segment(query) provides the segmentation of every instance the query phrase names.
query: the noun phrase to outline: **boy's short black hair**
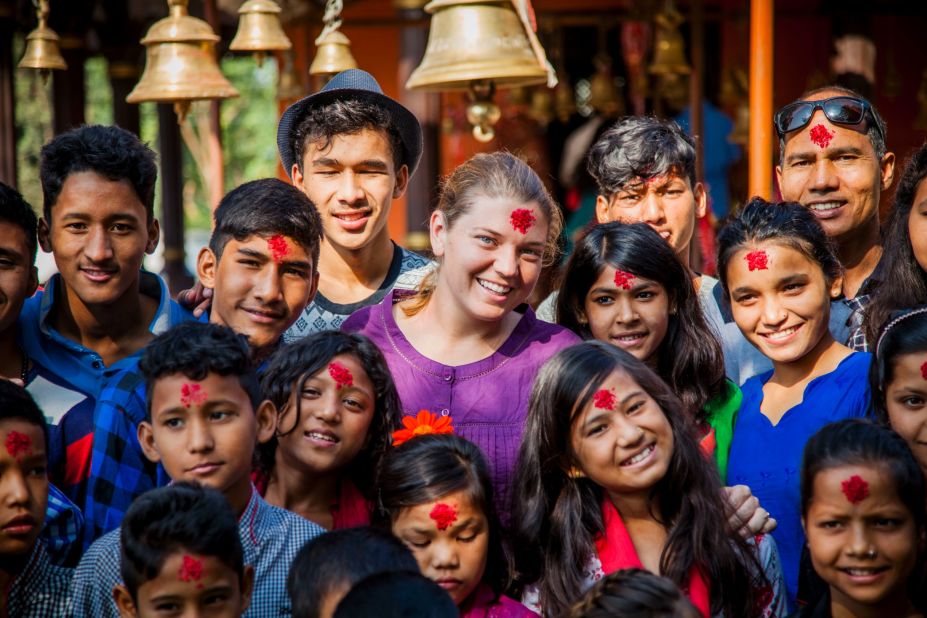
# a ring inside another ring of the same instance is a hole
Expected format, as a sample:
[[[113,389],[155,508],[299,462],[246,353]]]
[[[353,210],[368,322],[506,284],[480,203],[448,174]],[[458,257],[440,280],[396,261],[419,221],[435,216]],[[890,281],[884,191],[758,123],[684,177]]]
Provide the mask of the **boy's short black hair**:
[[[307,542],[298,553],[291,566],[287,580],[287,588],[292,603],[293,615],[302,618],[318,618],[322,600],[333,591],[343,586],[351,587],[362,579],[378,573],[391,572],[420,572],[417,562],[407,547],[389,532],[368,526],[332,531]]]
[[[605,618],[615,616],[631,618],[697,618],[701,615],[688,599],[670,579],[637,568],[615,571],[595,583],[570,610],[567,618]]]
[[[369,576],[353,586],[338,606],[334,614],[334,618],[354,618],[360,616],[375,616],[379,618],[445,618],[459,615],[459,611],[448,593],[437,584],[420,573],[406,572],[387,572]]]
[[[27,390],[11,381],[0,378],[0,420],[9,419],[19,419],[35,425],[41,428],[46,442],[46,449],[48,444],[48,432],[46,420],[41,410]]]
[[[148,222],[153,220],[154,195],[157,176],[156,154],[134,134],[117,126],[85,125],[58,135],[44,145],[41,151],[40,178],[44,196],[43,213],[46,221],[51,221],[51,209],[56,202],[66,179],[72,172],[92,171],[112,181],[127,180],[146,209]]]
[[[22,229],[25,235],[30,254],[31,264],[35,263],[37,252],[37,217],[31,205],[25,200],[21,194],[12,187],[0,181],[0,221],[10,223]]]
[[[155,383],[162,377],[175,374],[182,374],[195,381],[201,381],[210,373],[226,376],[233,375],[237,377],[242,388],[249,396],[252,406],[256,409],[262,400],[257,376],[251,360],[247,337],[237,334],[228,327],[214,324],[189,321],[177,325],[155,338],[146,346],[139,364],[139,369],[146,382],[147,417],[150,421],[152,395]]]
[[[266,237],[280,235],[291,238],[301,245],[306,252],[312,256],[313,271],[317,271],[320,248],[323,231],[320,217],[315,206],[305,193],[293,186],[275,178],[267,178],[244,183],[224,196],[214,214],[214,229],[208,245],[218,260],[230,238],[241,241],[255,235]]]
[[[237,573],[240,586],[244,579],[244,558],[236,517],[226,498],[218,490],[184,482],[178,482],[166,487],[154,489],[138,497],[130,506],[121,525],[121,577],[132,598],[136,602],[139,587],[159,575],[167,558],[172,554],[179,552],[214,557]]]

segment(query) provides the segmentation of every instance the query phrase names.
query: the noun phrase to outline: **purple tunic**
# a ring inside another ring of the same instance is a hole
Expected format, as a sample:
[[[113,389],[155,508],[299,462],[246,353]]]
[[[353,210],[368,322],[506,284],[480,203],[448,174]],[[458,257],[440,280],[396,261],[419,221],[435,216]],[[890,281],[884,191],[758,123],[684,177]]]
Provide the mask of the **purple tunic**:
[[[392,314],[393,296],[391,292],[381,303],[363,308],[353,314],[342,326],[343,331],[360,333],[370,338],[383,353],[393,376],[406,415],[413,415],[423,409],[439,414],[452,416],[455,433],[476,443],[487,456],[500,516],[504,524],[509,522],[510,502],[509,491],[513,481],[517,454],[525,422],[529,397],[534,379],[543,363],[561,349],[580,342],[576,335],[560,326],[538,320],[532,309],[526,307],[524,314],[511,334],[495,353],[484,359],[457,367],[441,364],[420,354],[403,335]]]

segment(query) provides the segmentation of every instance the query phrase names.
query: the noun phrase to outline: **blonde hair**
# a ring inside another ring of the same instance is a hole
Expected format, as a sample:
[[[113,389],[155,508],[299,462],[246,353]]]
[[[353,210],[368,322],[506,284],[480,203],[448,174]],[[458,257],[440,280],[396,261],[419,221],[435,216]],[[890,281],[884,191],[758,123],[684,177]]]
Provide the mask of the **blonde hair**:
[[[558,250],[558,240],[563,226],[562,213],[538,175],[527,163],[509,152],[479,153],[459,166],[442,182],[439,200],[436,210],[442,212],[448,229],[454,226],[457,219],[468,211],[475,201],[482,198],[495,199],[506,199],[525,204],[533,202],[537,203],[548,221],[548,231],[543,260],[545,266],[554,263]],[[423,279],[414,297],[402,305],[403,312],[408,316],[414,316],[426,306],[437,284],[437,267]]]

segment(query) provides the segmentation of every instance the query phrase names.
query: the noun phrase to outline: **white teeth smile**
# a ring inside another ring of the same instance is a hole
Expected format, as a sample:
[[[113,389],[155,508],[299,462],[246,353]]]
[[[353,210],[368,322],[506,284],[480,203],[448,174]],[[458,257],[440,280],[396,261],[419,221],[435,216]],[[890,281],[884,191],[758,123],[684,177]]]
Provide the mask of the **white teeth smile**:
[[[614,336],[613,339],[620,342],[624,342],[629,343],[637,341],[644,338],[644,334],[635,333],[633,334],[622,335],[618,336]]]
[[[796,326],[771,333],[764,335],[764,337],[770,340],[774,341],[783,339],[789,336],[796,331],[800,327]]]
[[[813,204],[808,207],[813,211],[825,211],[834,209],[839,207],[843,204],[839,202],[826,202],[824,203]]]
[[[857,568],[853,569],[844,569],[845,572],[852,576],[870,576],[882,571],[884,569],[876,568]]]
[[[644,460],[654,451],[655,445],[653,444],[644,449],[639,453],[631,458],[622,462],[621,466],[628,466],[633,465],[640,462]]]
[[[327,434],[323,434],[315,432],[308,432],[307,437],[334,443],[336,443],[339,441],[334,437]]]
[[[510,287],[500,285],[487,281],[481,279],[477,279],[477,280],[481,286],[497,294],[504,295],[510,292],[512,288]]]

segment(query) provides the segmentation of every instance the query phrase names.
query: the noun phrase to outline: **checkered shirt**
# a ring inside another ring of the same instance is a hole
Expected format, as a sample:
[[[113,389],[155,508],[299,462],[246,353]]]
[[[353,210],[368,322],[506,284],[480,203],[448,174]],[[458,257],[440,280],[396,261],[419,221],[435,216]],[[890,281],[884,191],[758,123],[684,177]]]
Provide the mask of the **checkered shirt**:
[[[84,525],[84,517],[80,510],[53,484],[49,484],[48,498],[45,524],[40,538],[44,541],[49,558],[53,564],[61,566],[74,566],[68,563],[71,556],[79,556],[82,552],[78,549]],[[73,562],[77,563],[74,557]]]
[[[56,618],[68,615],[69,595],[69,586],[74,570],[52,565],[43,542],[39,541],[35,546],[24,569],[11,583],[4,615],[19,618]]]
[[[290,566],[296,554],[306,542],[325,532],[321,527],[293,513],[266,503],[253,487],[252,494],[245,510],[239,519],[239,532],[244,554],[244,562],[253,566],[255,571],[253,592],[248,610],[243,614],[243,618],[275,618],[293,614],[286,588],[286,581]],[[113,530],[96,541],[83,557],[75,573],[71,588],[74,618],[120,618],[112,595],[112,588],[121,583],[119,530]]]
[[[865,311],[871,301],[872,293],[877,286],[878,282],[871,276],[864,281],[858,293],[853,299],[841,298],[840,300],[851,309],[851,314],[847,323],[850,329],[850,335],[846,343],[846,345],[856,351],[861,351],[866,352],[870,351],[869,347],[862,324]]]
[[[147,417],[145,381],[138,371],[137,363],[114,376],[103,388],[95,406],[91,463],[85,509],[86,525],[82,543],[85,549],[99,537],[119,527],[127,509],[135,498],[151,489],[166,485],[171,481],[162,466],[151,462],[145,456],[137,439],[137,426]]]

